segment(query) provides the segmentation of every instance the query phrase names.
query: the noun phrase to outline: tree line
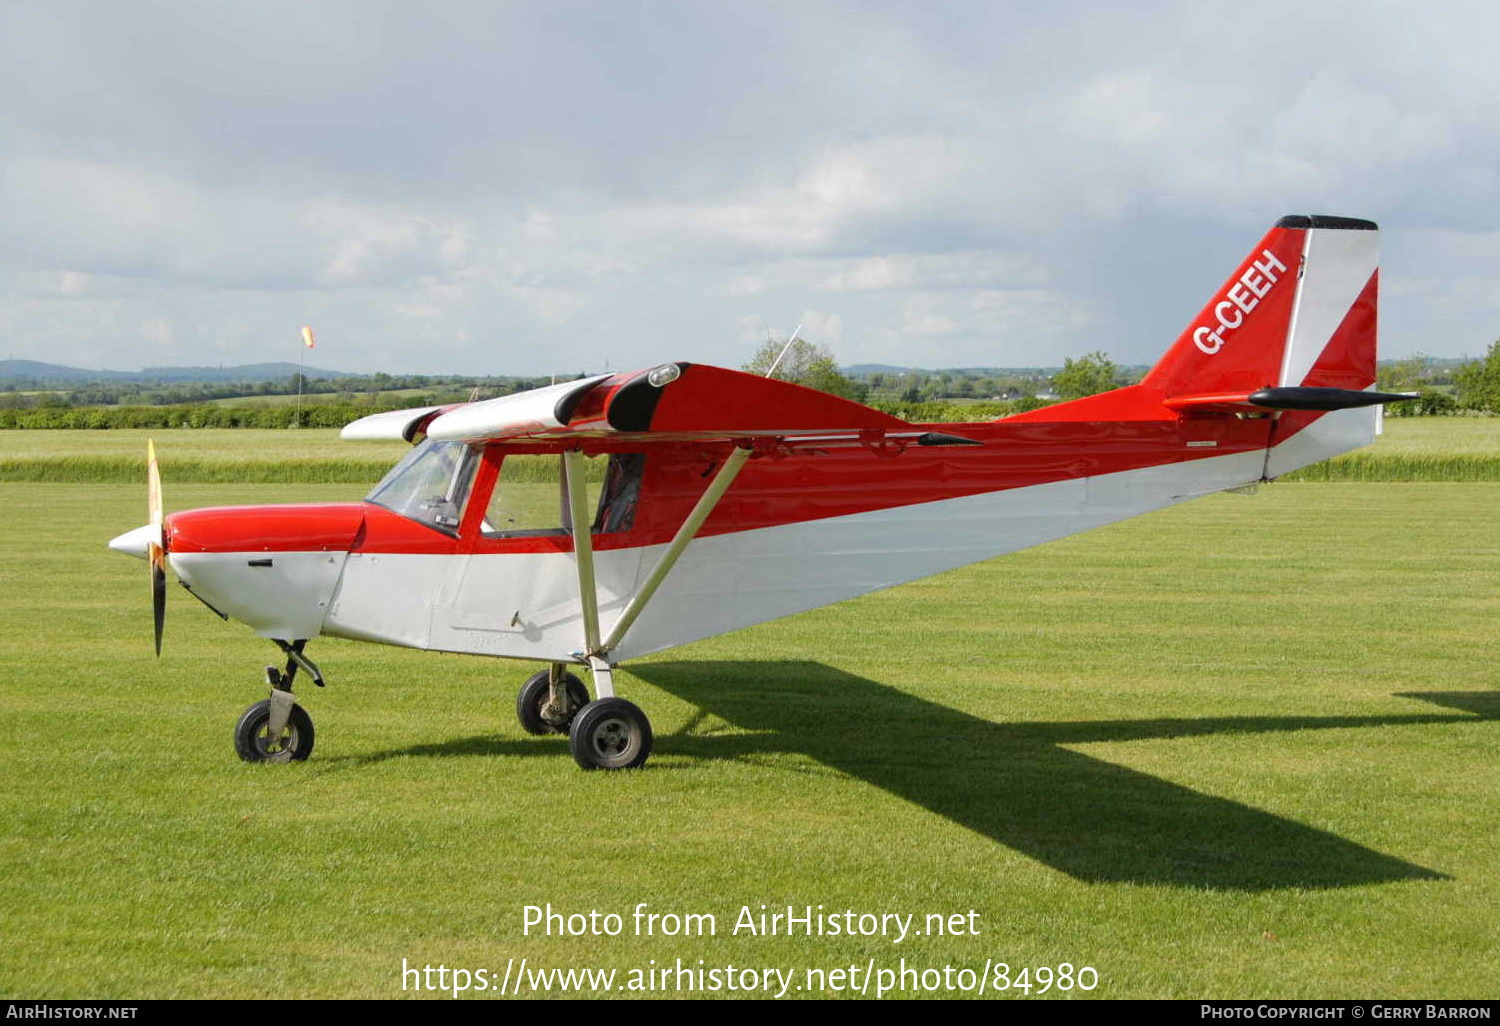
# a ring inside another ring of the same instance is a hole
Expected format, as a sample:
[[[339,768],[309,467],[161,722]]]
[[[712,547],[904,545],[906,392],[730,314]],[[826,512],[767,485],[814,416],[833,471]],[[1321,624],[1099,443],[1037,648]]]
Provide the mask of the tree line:
[[[313,377],[294,373],[289,377],[245,382],[179,382],[103,381],[78,384],[19,378],[0,379],[0,409],[25,409],[37,407],[164,406],[277,396],[338,397],[349,405],[380,398],[381,393],[421,389],[443,397],[440,401],[455,401],[468,397],[476,387],[488,397],[522,391],[548,384],[552,378],[503,376],[482,377],[372,374],[335,377]]]
[[[372,413],[403,407],[395,404],[351,405],[336,403],[305,404],[299,411],[293,404],[250,406],[228,406],[197,404],[166,406],[106,406],[84,407],[55,406],[24,409],[0,409],[0,430],[9,429],[228,428],[272,428],[307,427],[336,428]],[[434,405],[414,401],[409,406]]]
[[[788,348],[783,342],[767,340],[743,369],[765,374],[785,346],[774,376],[859,401],[913,421],[974,420],[1005,415],[1107,391],[1140,381],[1147,367],[1119,367],[1101,350],[1066,360],[1062,370],[1039,369],[1019,371],[969,370],[926,371],[914,370],[875,371],[861,374],[840,372],[830,350],[797,338]],[[1494,342],[1484,358],[1466,361],[1442,360],[1422,355],[1378,365],[1376,387],[1382,391],[1416,393],[1415,400],[1388,405],[1387,413],[1394,416],[1426,416],[1465,413],[1500,414],[1500,342]]]
[[[337,427],[373,412],[463,401],[476,394],[485,399],[547,385],[551,378],[498,377],[476,378],[374,375],[254,383],[253,389],[220,383],[162,386],[128,382],[97,383],[42,395],[0,395],[0,428],[80,428]],[[775,365],[774,376],[858,401],[915,422],[949,422],[991,419],[1109,390],[1139,380],[1142,368],[1119,368],[1102,350],[1066,360],[1062,370],[882,370],[856,374],[842,371],[828,348],[797,339],[790,345],[768,338],[743,369],[763,375]],[[1417,392],[1417,400],[1388,406],[1391,416],[1445,415],[1465,412],[1500,414],[1500,343],[1498,339],[1483,358],[1462,362],[1439,360],[1421,355],[1380,364],[1376,386],[1380,391]],[[308,396],[336,398],[295,405],[218,405],[204,400],[295,394],[299,382]],[[415,388],[431,390],[394,397],[390,392]]]

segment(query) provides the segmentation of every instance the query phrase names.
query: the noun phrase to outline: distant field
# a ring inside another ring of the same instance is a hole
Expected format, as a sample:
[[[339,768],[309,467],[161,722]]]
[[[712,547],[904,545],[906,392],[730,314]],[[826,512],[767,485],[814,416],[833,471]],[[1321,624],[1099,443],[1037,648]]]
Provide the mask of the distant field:
[[[144,481],[147,440],[154,439],[163,476],[168,484],[186,482],[325,482],[367,486],[379,480],[411,447],[403,442],[344,442],[333,429],[122,429],[114,430],[0,430],[0,481],[108,482]]]
[[[178,481],[317,481],[366,484],[375,482],[410,447],[400,442],[344,442],[333,429],[123,429],[115,430],[0,430],[0,480],[124,482],[143,478],[147,438],[155,439],[165,474]],[[1296,473],[1293,480],[1500,481],[1500,417],[1387,418],[1384,434],[1370,447]]]
[[[1374,453],[1399,455],[1500,455],[1500,417],[1393,417],[1384,419],[1384,433],[1371,448]]]
[[[338,429],[245,429],[185,429],[23,430],[0,431],[0,458],[46,459],[60,457],[139,457],[143,467],[148,439],[154,439],[161,459],[179,458],[205,460],[263,460],[267,461],[369,458],[396,460],[411,447],[401,442],[352,442],[340,440]]]
[[[626,665],[616,684],[650,714],[659,740],[644,772],[583,774],[557,738],[530,738],[514,723],[514,690],[533,666],[317,639],[310,648],[330,686],[300,690],[319,734],[312,760],[295,766],[243,766],[229,742],[238,712],[262,696],[273,647],[171,588],[164,657],[152,658],[146,567],[103,546],[144,517],[140,485],[7,484],[0,489],[0,577],[0,739],[8,756],[0,783],[0,995],[7,998],[402,997],[402,962],[504,974],[508,966],[612,971],[611,995],[648,967],[773,967],[793,974],[789,996],[832,996],[827,969],[1008,969],[1092,966],[1098,986],[1049,996],[1128,998],[1495,998],[1500,914],[1500,530],[1500,484],[1304,484],[1207,499],[987,563]],[[960,916],[959,936],[730,936],[741,908]],[[523,907],[550,903],[558,913],[621,913],[621,937],[551,937],[523,931]],[[716,936],[634,936],[631,913],[643,902],[648,912],[716,915]],[[280,486],[176,486],[171,507],[281,500]],[[308,485],[299,498],[347,498],[347,488]]]
[[[288,395],[264,395],[233,397],[206,401],[207,405],[229,406],[246,405],[295,405],[299,400],[296,394]],[[431,388],[412,388],[373,392],[376,404],[398,404],[402,400],[417,396],[428,396],[447,389]],[[350,393],[320,393],[303,395],[300,400],[303,405],[327,404],[348,401],[345,397],[352,395],[364,398],[373,394],[369,390]],[[464,398],[469,394],[465,390]]]
[[[1402,482],[1435,481],[1500,481],[1500,417],[1385,418],[1384,432],[1373,445],[1294,472],[1286,478],[1290,481],[1379,481]]]
[[[344,442],[334,429],[119,429],[95,431],[77,430],[48,430],[0,431],[0,456],[110,455],[144,453],[146,438],[154,438],[163,453],[172,452],[191,458],[279,459],[342,458],[353,452],[399,452],[408,447],[403,443]],[[1385,431],[1370,451],[1397,454],[1500,454],[1500,417],[1436,417],[1428,418],[1386,418]]]

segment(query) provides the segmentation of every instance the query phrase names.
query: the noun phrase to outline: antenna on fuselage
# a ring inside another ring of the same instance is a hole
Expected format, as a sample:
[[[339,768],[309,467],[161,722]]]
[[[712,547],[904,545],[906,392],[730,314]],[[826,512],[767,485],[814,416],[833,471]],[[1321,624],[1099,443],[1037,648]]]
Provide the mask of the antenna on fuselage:
[[[788,339],[768,371],[765,376],[769,378],[772,376],[791,346],[797,339],[802,326],[800,323]]]

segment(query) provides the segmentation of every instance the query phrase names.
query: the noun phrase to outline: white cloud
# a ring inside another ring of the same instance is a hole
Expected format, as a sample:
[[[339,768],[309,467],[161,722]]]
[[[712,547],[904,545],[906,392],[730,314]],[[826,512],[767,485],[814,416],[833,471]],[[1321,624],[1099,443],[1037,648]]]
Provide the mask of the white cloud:
[[[172,325],[166,319],[158,318],[140,324],[139,335],[154,347],[161,350],[171,350],[178,347],[178,343],[175,337]]]
[[[7,348],[86,365],[121,364],[122,341],[161,321],[185,362],[276,358],[287,326],[315,320],[331,333],[318,355],[354,370],[506,372],[691,358],[739,364],[750,336],[812,311],[846,362],[1046,363],[1102,346],[1122,362],[1146,362],[1277,215],[1318,210],[1372,217],[1386,223],[1386,334],[1394,350],[1465,351],[1494,318],[1495,255],[1477,239],[1500,228],[1500,128],[1491,109],[1500,71],[1490,52],[1500,15],[1492,6],[1436,5],[1414,18],[1404,4],[1177,3],[1031,8],[985,3],[862,6],[446,4],[433,8],[263,4],[252,10],[182,3],[123,8],[59,1],[0,10],[0,324]],[[1438,228],[1471,241],[1439,244],[1416,234]]]

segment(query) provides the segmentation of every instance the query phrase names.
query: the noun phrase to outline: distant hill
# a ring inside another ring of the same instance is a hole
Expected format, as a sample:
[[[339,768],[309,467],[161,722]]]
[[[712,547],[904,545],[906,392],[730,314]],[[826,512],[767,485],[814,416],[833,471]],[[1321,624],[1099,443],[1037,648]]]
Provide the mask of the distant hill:
[[[909,373],[922,375],[937,374],[958,374],[968,376],[1022,376],[1051,375],[1062,369],[1062,365],[1039,367],[953,367],[933,368],[911,367],[877,364],[859,364],[839,368],[847,376],[864,377],[877,373],[896,375]]]
[[[307,378],[337,378],[349,376],[346,372],[299,366],[290,362],[276,362],[224,367],[149,367],[137,372],[83,369],[30,360],[0,360],[0,388],[19,382],[34,383],[42,385],[61,384],[75,385],[103,382],[134,382],[147,384],[240,382],[263,381],[287,378],[301,371]]]
[[[1051,375],[1061,369],[1061,365],[1046,367],[956,367],[934,368],[907,367],[878,364],[862,364],[840,367],[841,372],[852,377],[865,377],[878,373],[889,375],[912,374],[926,375],[931,374],[960,374],[970,376],[1020,376]]]
[[[866,376],[877,373],[890,374],[901,374],[916,370],[916,368],[903,367],[891,365],[877,364],[862,364],[842,367],[839,370],[846,375],[853,376]]]

